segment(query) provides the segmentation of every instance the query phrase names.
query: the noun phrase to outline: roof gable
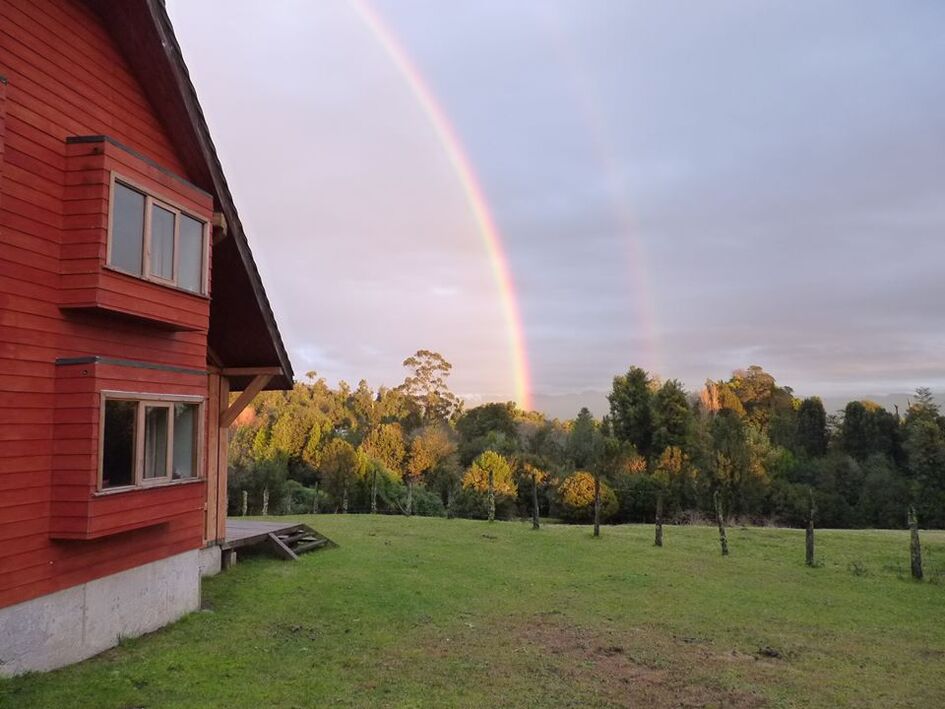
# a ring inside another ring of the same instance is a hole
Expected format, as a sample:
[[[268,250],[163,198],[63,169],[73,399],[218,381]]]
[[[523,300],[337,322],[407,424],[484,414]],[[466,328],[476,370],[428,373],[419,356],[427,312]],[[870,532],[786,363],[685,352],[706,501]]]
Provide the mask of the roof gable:
[[[291,365],[198,100],[163,2],[156,0],[125,0],[118,2],[87,0],[87,4],[100,16],[140,82],[161,121],[174,141],[177,152],[192,182],[213,195],[218,209],[226,219],[227,235],[214,241],[212,265],[212,291],[209,348],[226,367],[279,366],[283,374],[272,379],[269,388],[291,388],[293,374]],[[231,384],[235,390],[246,384],[238,379]]]

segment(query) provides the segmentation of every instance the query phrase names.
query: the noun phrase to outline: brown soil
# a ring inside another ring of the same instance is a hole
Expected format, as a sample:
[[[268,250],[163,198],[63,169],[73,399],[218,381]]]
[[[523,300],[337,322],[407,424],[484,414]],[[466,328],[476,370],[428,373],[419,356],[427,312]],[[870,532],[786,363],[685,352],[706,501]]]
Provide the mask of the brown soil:
[[[688,638],[665,641],[676,645],[654,655],[653,638],[644,633],[602,633],[563,623],[557,620],[539,616],[518,627],[523,641],[534,649],[553,656],[560,675],[571,684],[588,688],[587,706],[651,707],[732,707],[743,708],[764,706],[764,699],[747,692],[735,692],[694,680],[679,659],[680,653],[704,669],[706,665],[719,663],[708,652],[696,647]],[[661,658],[672,656],[676,662],[669,663]]]

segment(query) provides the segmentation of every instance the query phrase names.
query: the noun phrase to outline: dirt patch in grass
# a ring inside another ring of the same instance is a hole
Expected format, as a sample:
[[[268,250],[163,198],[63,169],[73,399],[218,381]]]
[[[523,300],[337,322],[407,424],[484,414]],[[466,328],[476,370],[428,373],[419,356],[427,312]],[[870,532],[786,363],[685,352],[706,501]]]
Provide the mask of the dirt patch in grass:
[[[651,635],[643,631],[636,633],[601,632],[573,625],[545,616],[538,616],[525,623],[519,624],[514,628],[526,645],[539,652],[553,657],[560,674],[571,686],[585,687],[591,692],[593,704],[603,702],[611,706],[686,707],[718,706],[748,708],[765,706],[762,697],[749,693],[727,690],[693,678],[683,668],[687,656],[705,669],[709,654],[699,651],[683,641],[655,642]]]
[[[503,706],[535,707],[729,707],[751,709],[767,705],[764,696],[732,686],[732,657],[720,654],[709,640],[665,634],[649,628],[612,629],[581,626],[562,613],[550,612],[496,619],[461,613],[460,623],[449,627],[425,628],[406,650],[401,646],[379,663],[380,674],[360,687],[370,692],[401,677],[418,663],[425,667],[428,698],[445,706],[477,704],[501,697]],[[752,686],[764,681],[765,667],[773,662],[745,654],[745,662],[751,662]]]

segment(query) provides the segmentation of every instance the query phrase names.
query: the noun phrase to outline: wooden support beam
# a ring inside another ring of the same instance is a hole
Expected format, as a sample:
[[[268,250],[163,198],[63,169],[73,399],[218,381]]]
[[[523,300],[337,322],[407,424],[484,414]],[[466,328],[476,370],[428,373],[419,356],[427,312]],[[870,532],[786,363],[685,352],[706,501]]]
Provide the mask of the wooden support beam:
[[[293,550],[279,539],[274,533],[269,533],[267,538],[274,551],[282,558],[288,560],[298,560],[298,557]]]
[[[212,225],[213,231],[212,240],[214,245],[215,245],[223,241],[228,235],[229,231],[226,219],[223,212],[213,212]]]
[[[245,408],[268,383],[273,375],[265,374],[258,374],[251,382],[241,394],[229,406],[220,416],[220,427],[225,429],[228,428]]]
[[[208,346],[207,349],[207,358],[209,362],[213,365],[218,368],[222,368],[222,361],[220,358],[212,348]]]
[[[228,377],[253,376],[264,375],[277,376],[283,373],[281,367],[243,367],[227,368],[223,367],[221,371],[222,375]]]

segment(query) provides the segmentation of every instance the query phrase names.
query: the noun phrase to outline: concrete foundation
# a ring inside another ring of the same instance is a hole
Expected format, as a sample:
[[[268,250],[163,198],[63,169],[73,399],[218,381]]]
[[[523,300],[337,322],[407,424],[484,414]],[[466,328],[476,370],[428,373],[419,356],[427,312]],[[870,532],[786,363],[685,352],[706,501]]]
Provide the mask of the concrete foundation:
[[[221,550],[219,546],[214,545],[203,548],[199,550],[199,562],[200,576],[205,577],[217,575],[222,569],[221,562],[222,558]]]
[[[132,637],[153,631],[200,607],[200,556],[198,550],[193,550],[12,606],[0,609],[0,676],[9,676],[28,671],[46,671],[83,660],[114,646],[124,637]]]

